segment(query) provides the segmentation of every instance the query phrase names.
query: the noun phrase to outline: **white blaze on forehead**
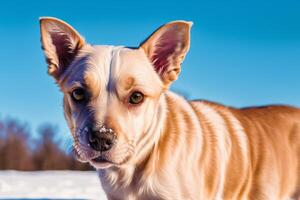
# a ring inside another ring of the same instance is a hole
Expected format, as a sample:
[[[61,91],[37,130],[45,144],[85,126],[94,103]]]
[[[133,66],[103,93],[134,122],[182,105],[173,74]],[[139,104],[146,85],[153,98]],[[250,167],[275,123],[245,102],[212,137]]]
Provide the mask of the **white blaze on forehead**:
[[[63,83],[62,87],[67,89],[71,87],[75,84],[79,85],[86,85],[85,77],[89,80],[97,81],[97,84],[105,85],[108,81],[110,64],[111,60],[111,52],[113,47],[109,46],[92,46],[88,45],[82,48],[74,60],[62,76],[60,81]]]
[[[89,70],[86,71],[86,77],[91,76],[98,76],[96,77],[100,84],[102,90],[107,85],[109,81],[110,71],[112,56],[113,46],[93,46],[93,51],[89,57],[87,64],[89,66]]]
[[[94,85],[90,84],[89,90],[93,91],[93,101],[91,101],[91,106],[95,113],[96,120],[101,122],[107,114],[106,112],[108,103],[110,102],[109,98],[110,92],[108,89],[110,83],[112,79],[111,75],[112,68],[115,58],[115,52],[122,47],[106,46],[94,46],[93,51],[90,56],[87,63],[89,69],[85,73],[86,80],[84,81],[92,80]]]

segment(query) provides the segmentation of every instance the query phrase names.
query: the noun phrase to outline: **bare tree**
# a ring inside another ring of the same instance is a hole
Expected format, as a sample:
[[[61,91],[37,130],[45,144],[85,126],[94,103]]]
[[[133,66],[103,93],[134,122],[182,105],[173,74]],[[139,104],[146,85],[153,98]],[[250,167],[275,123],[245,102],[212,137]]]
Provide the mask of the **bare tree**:
[[[40,137],[34,140],[31,139],[29,130],[27,125],[19,123],[17,120],[10,119],[8,120],[0,120],[0,169],[29,170],[91,170],[92,168],[87,164],[80,163],[76,161],[72,153],[64,151],[61,147],[61,141],[59,140],[57,128],[49,124],[45,124],[40,127],[38,131]]]
[[[18,121],[9,119],[5,122],[1,122],[1,136],[2,142],[1,140],[0,157],[0,164],[2,169],[6,169],[27,170],[32,170],[33,166],[31,162],[31,154],[28,142],[29,134],[28,130],[26,125],[18,123]]]

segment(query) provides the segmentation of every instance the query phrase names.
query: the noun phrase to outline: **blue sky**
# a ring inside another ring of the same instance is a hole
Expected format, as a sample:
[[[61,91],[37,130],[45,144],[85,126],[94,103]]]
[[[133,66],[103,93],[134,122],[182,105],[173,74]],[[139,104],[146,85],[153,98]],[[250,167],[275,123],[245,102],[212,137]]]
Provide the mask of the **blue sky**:
[[[38,19],[41,16],[52,16],[60,18],[66,21],[74,27],[92,44],[103,44],[133,46],[137,45],[159,26],[169,21],[180,19],[193,21],[194,25],[192,29],[191,48],[189,53],[185,60],[180,78],[173,86],[174,89],[188,94],[190,98],[198,98],[211,100],[238,107],[245,106],[281,103],[300,106],[300,1],[267,1],[251,0],[239,1],[235,0],[223,1],[178,1],[174,0],[168,1],[157,0],[149,1],[87,1],[66,1],[52,0],[50,1],[2,1],[0,9],[0,38],[1,43],[0,54],[0,118],[13,117],[29,122],[31,129],[35,131],[38,125],[45,122],[49,122],[59,126],[62,133],[68,133],[63,116],[62,107],[62,97],[53,81],[46,73],[46,64],[41,50]]]

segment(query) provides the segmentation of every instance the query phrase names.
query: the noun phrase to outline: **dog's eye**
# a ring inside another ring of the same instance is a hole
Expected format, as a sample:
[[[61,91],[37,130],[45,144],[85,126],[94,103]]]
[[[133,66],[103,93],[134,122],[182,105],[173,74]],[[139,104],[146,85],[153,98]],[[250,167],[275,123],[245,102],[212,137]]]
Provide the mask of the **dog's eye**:
[[[144,95],[140,92],[133,92],[130,97],[129,99],[129,103],[132,104],[138,104],[142,102],[144,98]]]
[[[71,94],[74,101],[78,101],[77,102],[85,100],[86,96],[85,91],[83,89],[79,88],[74,90],[73,90]]]

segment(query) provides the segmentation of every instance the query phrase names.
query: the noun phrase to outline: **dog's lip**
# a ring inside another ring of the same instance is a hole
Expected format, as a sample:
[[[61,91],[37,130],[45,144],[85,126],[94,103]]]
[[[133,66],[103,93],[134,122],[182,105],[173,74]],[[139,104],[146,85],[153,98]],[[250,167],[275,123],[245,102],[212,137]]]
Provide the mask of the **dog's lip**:
[[[90,160],[93,162],[98,163],[108,163],[106,162],[111,163],[113,163],[111,161],[107,160],[108,159],[101,157],[103,156],[99,156]]]
[[[101,157],[103,156],[98,156],[98,157],[91,159],[90,162],[95,168],[99,169],[103,169],[111,167],[113,164],[114,166],[114,163],[105,158]]]

